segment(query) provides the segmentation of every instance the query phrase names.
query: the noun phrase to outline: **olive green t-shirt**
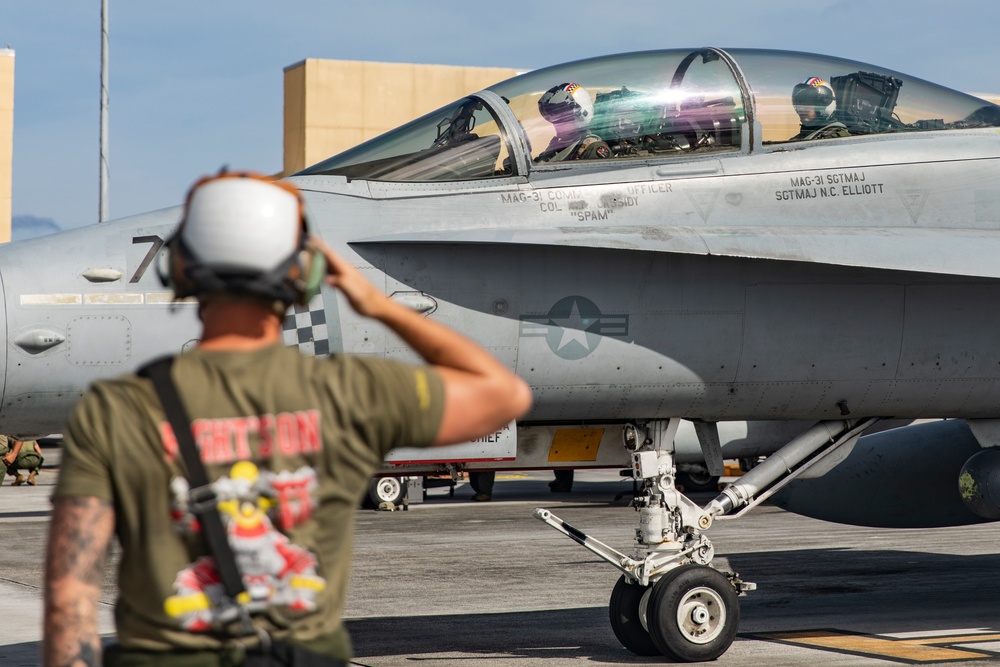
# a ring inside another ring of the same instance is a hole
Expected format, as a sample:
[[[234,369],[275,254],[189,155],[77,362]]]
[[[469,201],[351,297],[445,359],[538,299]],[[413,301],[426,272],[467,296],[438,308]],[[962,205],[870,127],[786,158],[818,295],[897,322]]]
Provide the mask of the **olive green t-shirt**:
[[[220,511],[247,589],[254,618],[277,637],[307,643],[339,632],[350,570],[354,511],[385,454],[397,446],[430,446],[438,431],[443,407],[443,388],[439,377],[431,368],[346,355],[320,360],[277,345],[253,352],[212,352],[196,350],[176,358],[172,375],[192,422],[192,430],[219,501]],[[150,381],[133,375],[95,383],[75,407],[67,427],[56,496],[94,496],[114,503],[117,536],[122,546],[116,614],[118,641],[124,647],[151,650],[221,648],[220,619],[211,602],[222,594],[214,564],[202,546],[198,523],[187,507],[187,486],[175,440]]]

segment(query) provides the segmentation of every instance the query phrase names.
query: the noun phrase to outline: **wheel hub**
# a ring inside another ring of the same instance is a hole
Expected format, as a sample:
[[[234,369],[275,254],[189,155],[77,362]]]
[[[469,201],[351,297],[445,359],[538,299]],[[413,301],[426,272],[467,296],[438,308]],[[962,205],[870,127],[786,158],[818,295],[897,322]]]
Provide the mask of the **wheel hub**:
[[[717,592],[707,587],[699,587],[691,590],[684,595],[677,608],[677,619],[678,627],[687,640],[696,644],[706,644],[712,641],[722,633],[726,623],[726,613],[723,601]]]
[[[691,612],[691,619],[695,624],[702,625],[706,623],[710,618],[710,613],[703,605],[697,605]]]

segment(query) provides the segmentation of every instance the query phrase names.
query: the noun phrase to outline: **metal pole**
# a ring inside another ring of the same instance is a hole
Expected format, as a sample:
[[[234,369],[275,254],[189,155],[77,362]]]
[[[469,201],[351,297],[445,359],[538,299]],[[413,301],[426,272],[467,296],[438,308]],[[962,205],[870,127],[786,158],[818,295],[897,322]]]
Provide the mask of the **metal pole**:
[[[109,101],[108,86],[108,0],[102,0],[101,11],[101,92],[100,113],[100,154],[99,197],[99,221],[102,222],[108,219],[109,215],[108,182],[109,178],[108,157],[108,105]]]

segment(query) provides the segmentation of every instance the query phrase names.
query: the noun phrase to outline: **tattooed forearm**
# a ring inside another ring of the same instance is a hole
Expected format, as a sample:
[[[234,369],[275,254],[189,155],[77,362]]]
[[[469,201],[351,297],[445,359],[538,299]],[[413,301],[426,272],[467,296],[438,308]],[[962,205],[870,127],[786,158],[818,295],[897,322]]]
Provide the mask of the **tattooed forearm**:
[[[48,548],[48,566],[47,577],[52,578],[77,577],[95,585],[100,585],[102,571],[114,523],[114,516],[110,503],[91,497],[56,498],[51,520]]]
[[[45,592],[44,649],[44,664],[53,667],[100,664],[100,641],[97,631],[97,613],[103,569],[114,526],[114,513],[110,504],[96,498],[73,497],[57,498],[54,502],[47,552]]]

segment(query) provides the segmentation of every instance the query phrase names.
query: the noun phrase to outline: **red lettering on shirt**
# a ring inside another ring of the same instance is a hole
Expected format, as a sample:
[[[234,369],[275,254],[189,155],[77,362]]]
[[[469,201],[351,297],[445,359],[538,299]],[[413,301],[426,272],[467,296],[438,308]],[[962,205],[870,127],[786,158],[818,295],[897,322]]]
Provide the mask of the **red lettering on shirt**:
[[[320,414],[318,410],[314,410],[303,411],[295,413],[298,423],[298,428],[300,452],[304,454],[315,453],[319,452],[321,448]]]
[[[275,419],[273,415],[267,414],[260,416],[259,423],[260,445],[259,454],[262,459],[266,460],[273,457],[276,446],[274,428],[275,430]]]
[[[319,453],[322,448],[322,434],[320,414],[317,409],[234,418],[198,419],[192,423],[192,435],[200,452],[202,460],[207,464],[225,464],[240,460],[250,460],[254,458],[253,445],[258,445],[257,459],[270,460],[278,453],[284,456],[293,456]],[[168,460],[175,460],[179,452],[178,442],[169,422],[164,421],[159,426],[161,442]]]
[[[284,456],[292,456],[299,453],[298,436],[298,424],[294,415],[289,413],[279,413],[277,416],[277,432],[279,449]]]
[[[213,420],[213,428],[212,451],[209,455],[202,451],[202,459],[209,463],[207,456],[211,456],[214,462],[221,463],[228,463],[236,460],[232,439],[232,420],[226,419]]]
[[[235,450],[235,459],[244,460],[248,459],[252,456],[249,444],[248,433],[250,430],[250,424],[252,419],[256,427],[257,420],[253,417],[249,417],[229,419],[232,432]]]
[[[211,420],[196,420],[192,425],[192,434],[204,462],[205,458],[205,453],[210,447],[210,441],[212,437],[212,427]]]

